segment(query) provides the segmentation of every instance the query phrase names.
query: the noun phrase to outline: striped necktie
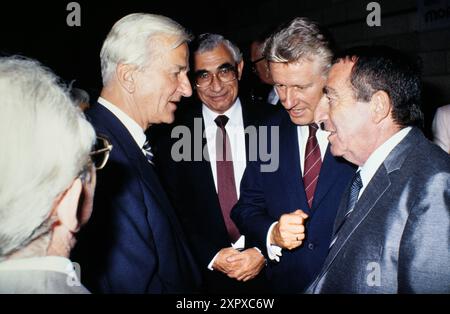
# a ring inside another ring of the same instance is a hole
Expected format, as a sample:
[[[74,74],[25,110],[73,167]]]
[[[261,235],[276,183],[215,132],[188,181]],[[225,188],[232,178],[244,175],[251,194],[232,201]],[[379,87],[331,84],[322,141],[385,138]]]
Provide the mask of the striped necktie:
[[[309,207],[312,208],[313,199],[319,176],[322,163],[321,156],[320,148],[316,137],[316,133],[318,128],[316,124],[310,124],[309,127],[309,135],[306,146],[305,152],[304,171],[303,180],[308,203]]]
[[[359,194],[360,191],[363,186],[362,180],[360,175],[360,171],[358,171],[353,177],[351,185],[348,199],[346,212],[342,220],[342,221],[336,229],[335,233],[334,234],[333,239],[330,245],[330,249],[333,246],[336,241],[338,237],[338,234],[340,230],[345,223],[348,218],[353,211],[357,202]]]
[[[149,162],[150,164],[154,165],[153,160],[153,156],[154,158],[151,147],[148,140],[147,140],[143,146],[142,150],[143,150],[145,156]]]

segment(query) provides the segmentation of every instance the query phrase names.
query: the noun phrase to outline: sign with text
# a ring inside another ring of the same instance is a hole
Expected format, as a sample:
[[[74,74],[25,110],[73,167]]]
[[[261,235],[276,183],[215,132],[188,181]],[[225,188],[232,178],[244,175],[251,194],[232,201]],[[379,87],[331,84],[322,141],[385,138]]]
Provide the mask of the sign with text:
[[[430,30],[442,28],[446,28],[450,27],[450,0],[417,0],[418,15],[419,21],[418,26],[419,30]]]

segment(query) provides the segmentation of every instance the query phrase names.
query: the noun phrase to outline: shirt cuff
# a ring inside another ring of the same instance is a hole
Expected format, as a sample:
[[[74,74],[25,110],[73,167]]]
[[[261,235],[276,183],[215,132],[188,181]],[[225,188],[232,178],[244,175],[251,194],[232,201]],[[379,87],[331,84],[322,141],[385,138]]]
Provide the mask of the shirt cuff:
[[[207,268],[212,271],[214,271],[213,266],[216,259],[219,254],[219,252],[218,252],[211,261],[208,265]]]
[[[245,247],[245,236],[243,235],[241,235],[239,239],[234,243],[231,243],[231,246],[235,249],[239,251],[244,249]],[[220,252],[218,252],[211,261],[208,265],[208,267],[207,268],[212,271],[214,270],[213,267],[215,261],[219,253]],[[257,250],[261,253],[261,252],[258,248]]]
[[[276,245],[272,245],[270,242],[270,236],[272,232],[273,229],[278,222],[274,222],[270,227],[267,234],[266,239],[266,245],[268,256],[270,260],[274,260],[277,262],[279,262],[282,255],[282,248]]]

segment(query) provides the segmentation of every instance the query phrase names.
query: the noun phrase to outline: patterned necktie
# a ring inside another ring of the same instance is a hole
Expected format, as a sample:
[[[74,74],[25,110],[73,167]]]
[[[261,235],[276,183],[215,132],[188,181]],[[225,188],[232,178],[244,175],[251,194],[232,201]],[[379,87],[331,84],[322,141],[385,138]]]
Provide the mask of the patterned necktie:
[[[348,199],[346,212],[343,218],[342,217],[342,221],[336,229],[333,239],[330,245],[330,249],[337,239],[338,235],[338,233],[342,227],[345,223],[347,219],[353,211],[358,199],[359,193],[361,189],[363,186],[362,180],[360,175],[360,171],[358,171],[353,177],[351,185]]]
[[[142,149],[146,157],[150,164],[154,165],[153,161],[153,157],[154,157],[152,152],[151,147],[148,140],[147,140],[143,146],[143,148]]]
[[[231,208],[237,203],[237,195],[234,175],[234,171],[232,158],[230,141],[226,131],[225,126],[229,119],[224,115],[220,115],[214,120],[218,127],[216,133],[216,159],[217,175],[218,195],[224,221],[231,241],[234,242],[239,238],[240,234],[236,226],[230,217]]]
[[[309,135],[306,146],[305,152],[304,171],[303,180],[308,203],[310,208],[312,208],[313,199],[322,163],[321,156],[320,148],[316,137],[316,133],[318,128],[316,124],[310,124],[309,127]]]

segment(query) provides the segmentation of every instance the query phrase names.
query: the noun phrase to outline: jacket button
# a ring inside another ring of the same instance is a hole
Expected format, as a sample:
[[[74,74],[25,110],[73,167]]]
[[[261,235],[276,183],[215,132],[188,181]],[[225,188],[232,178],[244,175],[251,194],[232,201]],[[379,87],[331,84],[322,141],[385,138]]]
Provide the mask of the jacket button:
[[[315,247],[313,243],[309,243],[308,245],[308,249],[313,250],[314,250]]]

